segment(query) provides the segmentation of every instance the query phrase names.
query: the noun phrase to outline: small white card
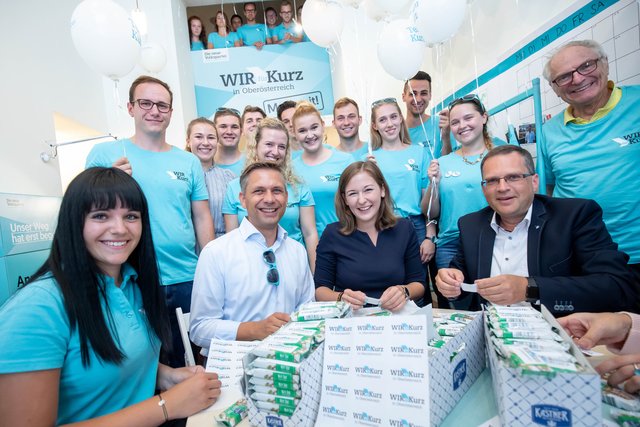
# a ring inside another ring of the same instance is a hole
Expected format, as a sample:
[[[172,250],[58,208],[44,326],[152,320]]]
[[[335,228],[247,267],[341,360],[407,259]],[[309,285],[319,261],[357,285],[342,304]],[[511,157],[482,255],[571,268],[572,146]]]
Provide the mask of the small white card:
[[[368,297],[365,297],[364,303],[367,304],[378,306],[380,306],[380,299],[375,298],[366,296]]]
[[[478,292],[476,284],[472,284],[462,283],[461,286],[461,288],[463,291],[476,293]]]

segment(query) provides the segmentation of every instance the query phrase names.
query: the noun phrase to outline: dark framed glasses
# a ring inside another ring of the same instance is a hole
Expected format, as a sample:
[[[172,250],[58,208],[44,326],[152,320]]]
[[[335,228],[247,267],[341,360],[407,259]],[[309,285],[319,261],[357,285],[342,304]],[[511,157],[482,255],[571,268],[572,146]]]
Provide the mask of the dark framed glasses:
[[[381,105],[390,103],[397,104],[397,99],[395,98],[384,98],[373,102],[371,105],[371,108],[374,108]]]
[[[559,87],[566,86],[573,82],[573,77],[576,72],[582,76],[586,76],[594,72],[597,68],[597,64],[602,58],[598,58],[589,60],[580,65],[579,67],[569,72],[562,74],[551,81]]]
[[[473,103],[477,105],[482,111],[482,113],[486,112],[485,108],[477,94],[468,94],[464,96],[456,99],[450,102],[447,109],[451,110],[454,106],[465,103]]]
[[[526,178],[535,175],[532,173],[527,173],[525,174],[513,174],[507,175],[503,177],[498,177],[486,179],[481,181],[481,185],[484,187],[497,187],[502,179],[508,184],[514,184],[522,181]]]
[[[168,113],[171,109],[171,105],[167,103],[163,102],[154,102],[150,100],[144,99],[137,99],[133,101],[132,100],[132,104],[138,103],[138,106],[142,109],[147,111],[152,110],[153,106],[155,105],[160,113]]]
[[[270,249],[263,253],[263,261],[268,265],[269,269],[267,272],[267,282],[272,285],[277,287],[280,284],[279,279],[279,272],[277,268],[276,261],[276,257],[274,252]]]

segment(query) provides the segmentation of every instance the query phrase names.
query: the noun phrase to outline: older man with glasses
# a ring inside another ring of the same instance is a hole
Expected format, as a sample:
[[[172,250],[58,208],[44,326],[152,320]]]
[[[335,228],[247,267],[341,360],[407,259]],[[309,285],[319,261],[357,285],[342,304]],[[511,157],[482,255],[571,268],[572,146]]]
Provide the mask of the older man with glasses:
[[[631,283],[632,275],[627,266],[628,256],[617,249],[602,220],[602,211],[596,202],[584,199],[554,198],[535,194],[538,189],[538,179],[530,152],[518,146],[508,145],[493,148],[481,162],[483,192],[489,206],[481,210],[464,216],[459,220],[460,246],[449,267],[440,269],[436,278],[436,285],[443,295],[453,300],[473,292],[471,310],[477,310],[483,302],[506,305],[527,301],[536,304],[542,303],[555,315],[565,315],[575,312],[638,311],[638,288]]]
[[[240,200],[247,213],[240,226],[206,246],[201,253],[196,271],[192,301],[190,336],[193,342],[202,347],[205,357],[211,338],[234,340],[261,340],[274,332],[290,320],[288,315],[302,304],[313,299],[314,291],[313,277],[308,264],[306,252],[302,244],[288,237],[286,231],[278,224],[286,209],[288,197],[285,179],[278,165],[271,163],[254,163],[245,169],[240,178],[241,191]]]
[[[640,116],[638,108],[640,104],[640,86],[618,86],[608,79],[609,65],[606,52],[597,42],[590,40],[569,42],[561,47],[549,60],[544,67],[543,74],[556,94],[568,104],[567,108],[544,125],[542,131],[541,157],[544,163],[548,194],[558,197],[583,197],[595,200],[603,209],[603,219],[613,239],[630,257],[630,265],[634,273],[636,285],[640,285],[640,199],[637,186],[640,181]]]

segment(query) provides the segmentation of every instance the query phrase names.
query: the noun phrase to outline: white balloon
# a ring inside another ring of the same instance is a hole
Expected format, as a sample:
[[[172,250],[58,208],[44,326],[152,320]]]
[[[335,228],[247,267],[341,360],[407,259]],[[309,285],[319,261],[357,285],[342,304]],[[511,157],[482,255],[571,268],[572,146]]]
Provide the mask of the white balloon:
[[[365,0],[364,5],[364,9],[367,16],[374,21],[379,22],[389,17],[388,16],[387,12],[380,7],[374,0]]]
[[[345,6],[349,6],[355,8],[357,8],[362,4],[363,0],[342,0],[342,2]]]
[[[72,39],[76,49],[85,62],[93,69],[113,80],[117,80],[130,72],[136,65],[140,52],[141,40],[136,26],[122,7],[110,0],[85,0],[75,8],[71,18],[70,27]]]
[[[341,6],[335,3],[330,3],[320,0],[309,0],[304,3],[302,14],[303,29],[311,41],[320,46],[327,47],[336,42],[339,38],[342,32],[344,21],[343,11]]]
[[[440,43],[452,37],[459,29],[465,17],[466,4],[466,0],[416,0],[412,14],[414,22],[424,37],[428,45]]]
[[[140,56],[140,65],[148,71],[154,73],[156,73],[162,70],[166,64],[167,60],[164,48],[156,42],[147,42],[142,46]]]
[[[385,24],[379,37],[377,47],[377,52],[379,61],[386,72],[392,76],[399,80],[406,80],[415,75],[420,68],[423,62],[426,48],[424,43],[424,39],[417,29],[409,19],[400,19]]]
[[[402,13],[403,9],[412,1],[410,0],[372,0],[373,4],[374,2],[380,10],[390,16]]]

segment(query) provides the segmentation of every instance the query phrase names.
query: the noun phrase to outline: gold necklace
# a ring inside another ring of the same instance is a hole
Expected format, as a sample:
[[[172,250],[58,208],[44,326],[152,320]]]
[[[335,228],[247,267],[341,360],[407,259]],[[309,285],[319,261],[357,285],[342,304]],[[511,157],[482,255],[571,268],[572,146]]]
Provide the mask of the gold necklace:
[[[466,156],[463,153],[462,158],[463,162],[469,165],[474,165],[478,163],[483,159],[487,152],[486,148],[479,156],[476,160],[472,162],[468,160]],[[461,152],[462,154],[462,150],[461,148]]]

